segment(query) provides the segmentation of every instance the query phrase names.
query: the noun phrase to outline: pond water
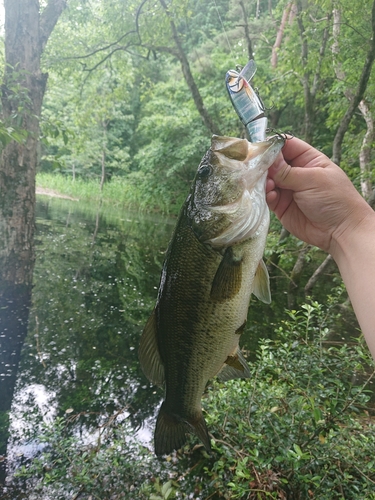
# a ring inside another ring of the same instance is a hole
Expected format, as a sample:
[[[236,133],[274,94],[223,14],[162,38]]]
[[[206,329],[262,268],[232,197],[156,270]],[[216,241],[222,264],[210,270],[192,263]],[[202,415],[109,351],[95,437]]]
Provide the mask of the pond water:
[[[155,414],[162,397],[162,391],[150,385],[140,369],[137,352],[140,335],[154,305],[165,251],[175,223],[175,219],[152,215],[104,210],[70,201],[40,197],[37,206],[36,259],[32,297],[27,333],[23,347],[12,404],[8,456],[10,469],[26,458],[34,455],[41,445],[30,438],[33,429],[44,421],[63,415],[84,415],[84,430],[81,417],[79,432],[89,435],[108,417],[120,413],[131,422],[132,432],[147,444],[151,441]],[[277,322],[286,306],[285,292],[279,287],[271,307],[254,300],[251,304],[248,325],[242,341],[250,359],[254,354],[259,336],[272,336]]]
[[[160,272],[166,247],[175,221],[167,218],[125,213],[112,213],[81,206],[77,203],[41,197],[37,205],[36,260],[31,305],[27,333],[23,347],[12,405],[8,453],[10,468],[15,455],[33,455],[38,444],[28,441],[28,432],[41,422],[66,413],[85,414],[87,430],[96,428],[105,417],[120,411],[131,420],[133,427],[146,442],[152,437],[146,423],[154,414],[161,396],[146,380],[140,369],[137,357],[137,348],[140,335],[155,302]],[[2,380],[2,385],[11,382],[10,378]],[[24,444],[21,448],[13,443],[19,441]]]

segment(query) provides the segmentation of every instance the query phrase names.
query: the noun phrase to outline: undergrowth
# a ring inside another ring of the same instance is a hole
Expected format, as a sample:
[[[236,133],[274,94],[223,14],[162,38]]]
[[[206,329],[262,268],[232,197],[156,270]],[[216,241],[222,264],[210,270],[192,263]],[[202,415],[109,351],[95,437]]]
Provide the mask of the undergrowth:
[[[68,177],[61,174],[38,173],[36,182],[38,187],[54,190],[60,194],[66,195],[84,202],[102,203],[121,208],[143,210],[149,212],[155,211],[163,213],[177,213],[179,207],[183,201],[183,197],[177,199],[171,199],[170,193],[157,186],[152,187],[143,180],[139,180],[136,176],[127,178],[119,177],[114,177],[103,185],[103,190],[101,191],[98,179],[85,179]]]
[[[305,305],[298,311],[289,311],[278,329],[277,340],[263,340],[255,362],[251,366],[252,379],[231,381],[224,384],[215,381],[208,387],[203,402],[205,417],[212,436],[213,453],[208,455],[193,435],[186,447],[164,460],[157,460],[150,449],[129,437],[132,433],[127,420],[120,422],[113,418],[102,426],[94,442],[87,444],[72,431],[80,416],[67,415],[44,427],[35,438],[45,446],[38,456],[19,468],[13,481],[27,483],[28,499],[147,499],[151,500],[184,499],[310,499],[327,500],[336,499],[375,500],[375,426],[371,411],[373,390],[374,368],[366,346],[359,340],[346,345],[331,345],[329,339],[331,314],[339,299],[335,297],[324,306],[315,302]]]

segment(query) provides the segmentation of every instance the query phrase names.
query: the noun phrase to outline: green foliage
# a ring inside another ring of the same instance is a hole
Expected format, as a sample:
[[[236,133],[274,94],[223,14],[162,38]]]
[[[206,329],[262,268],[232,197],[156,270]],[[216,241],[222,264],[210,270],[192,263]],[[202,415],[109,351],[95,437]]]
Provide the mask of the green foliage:
[[[371,435],[373,425],[367,426],[363,411],[369,403],[370,395],[368,388],[374,373],[373,369],[366,375],[364,361],[372,364],[367,353],[361,345],[332,347],[329,342],[329,312],[318,303],[304,305],[300,312],[290,311],[288,317],[279,328],[277,341],[263,341],[253,371],[254,384],[248,382],[234,383],[235,387],[220,388],[220,395],[210,395],[219,413],[226,415],[220,432],[224,437],[217,447],[222,457],[221,463],[208,473],[212,475],[220,486],[225,471],[233,468],[235,472],[229,480],[236,498],[247,498],[249,481],[266,492],[276,491],[271,497],[279,499],[276,492],[282,490],[288,498],[317,498],[321,499],[342,498],[371,498],[374,476],[373,461],[374,439]],[[359,378],[363,374],[365,382],[361,384],[354,383],[353,370]],[[232,407],[237,408],[234,416]]]
[[[7,144],[13,140],[19,143],[23,142],[26,138],[27,134],[24,130],[20,129],[13,129],[15,128],[5,126],[3,123],[0,123],[0,140],[1,146],[2,148],[6,146]]]
[[[332,345],[330,339],[331,310],[337,305],[337,297],[333,295],[325,306],[315,302],[304,305],[301,310],[288,312],[279,327],[277,341],[266,340],[261,343],[256,362],[251,365],[252,376],[251,380],[235,380],[224,385],[217,382],[212,383],[203,402],[207,423],[212,435],[213,454],[209,457],[200,447],[188,452],[188,447],[164,461],[156,460],[148,449],[128,437],[132,431],[124,420],[112,418],[98,430],[98,437],[92,441],[70,434],[69,424],[80,415],[66,416],[45,427],[37,439],[46,445],[39,457],[20,469],[16,476],[29,480],[30,492],[36,492],[41,499],[49,495],[64,499],[66,494],[103,499],[116,498],[142,499],[201,498],[251,499],[272,498],[374,499],[374,460],[375,438],[373,417],[370,417],[370,389],[375,372],[367,350],[360,341],[345,345]],[[197,440],[192,436],[190,446]]]
[[[78,438],[70,435],[67,431],[68,418],[57,418],[52,426],[45,426],[41,443],[45,443],[46,447],[42,453],[41,457],[34,460],[30,466],[22,466],[17,473],[18,478],[28,477],[32,474],[33,479],[40,479],[33,485],[33,492],[40,495],[50,494],[59,499],[64,499],[69,493],[91,495],[95,498],[111,498],[114,493],[119,493],[119,488],[131,494],[122,498],[131,498],[132,492],[149,471],[150,453],[139,445],[132,443],[129,438],[130,429],[125,420],[121,425],[112,423],[102,428],[95,443],[89,444]]]
[[[225,89],[224,78],[228,69],[245,64],[249,58],[248,45],[250,40],[258,69],[254,81],[267,108],[271,127],[307,137],[327,155],[331,154],[334,135],[349,103],[348,98],[356,89],[365,59],[371,32],[371,1],[362,0],[357,7],[363,16],[353,15],[353,4],[345,0],[338,5],[342,22],[334,24],[331,3],[318,1],[300,2],[302,9],[298,14],[295,5],[289,13],[280,46],[277,50],[277,66],[271,66],[272,50],[280,24],[289,3],[284,1],[265,2],[218,0],[214,2],[192,0],[167,2],[167,13],[160,2],[104,1],[86,2],[71,0],[51,38],[44,60],[50,74],[48,92],[44,103],[43,142],[41,168],[43,172],[58,172],[73,178],[100,179],[105,169],[106,181],[118,176],[126,179],[132,206],[136,204],[177,213],[201,158],[209,145],[210,135],[203,122],[184,77],[171,24],[173,20],[181,47],[185,53],[205,107],[215,125],[224,135],[243,136],[244,130],[232,108]],[[363,117],[357,112],[344,140],[342,165],[359,188],[361,176],[358,158],[366,127]],[[364,98],[371,108],[375,89],[371,79]],[[372,158],[366,175],[372,179]]]
[[[135,208],[141,211],[145,211],[152,212],[157,209],[159,213],[172,213],[178,211],[178,207],[171,203],[170,197],[165,186],[154,186],[154,190],[150,188],[146,191],[143,183],[145,179],[140,175],[135,173],[131,176],[125,178],[118,176],[112,178],[111,181],[106,183],[101,192],[98,179],[68,178],[62,174],[42,173],[37,174],[37,187],[48,189],[80,201],[80,205],[86,203],[102,204],[107,207],[130,208]],[[181,193],[181,197],[185,194]]]

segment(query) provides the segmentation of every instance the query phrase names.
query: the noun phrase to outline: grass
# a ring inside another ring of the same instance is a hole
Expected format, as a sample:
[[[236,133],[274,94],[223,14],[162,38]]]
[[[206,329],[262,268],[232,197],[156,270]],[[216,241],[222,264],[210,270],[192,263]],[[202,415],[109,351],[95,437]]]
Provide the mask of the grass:
[[[104,184],[102,193],[100,190],[100,185],[97,179],[73,179],[60,174],[38,173],[36,181],[37,187],[54,190],[61,194],[76,198],[81,201],[98,204],[100,202],[104,205],[108,205],[121,208],[134,209],[151,212],[155,211],[165,213],[171,213],[169,196],[161,192],[153,192],[149,190],[145,190],[143,183],[118,177],[111,178],[111,181]]]

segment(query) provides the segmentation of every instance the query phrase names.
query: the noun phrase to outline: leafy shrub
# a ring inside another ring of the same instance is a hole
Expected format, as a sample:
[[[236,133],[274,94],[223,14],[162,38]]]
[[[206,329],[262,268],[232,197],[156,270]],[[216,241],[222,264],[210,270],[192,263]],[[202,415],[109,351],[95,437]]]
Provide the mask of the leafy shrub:
[[[212,435],[213,452],[210,457],[192,435],[188,446],[163,461],[155,459],[151,451],[130,438],[131,430],[126,422],[118,423],[113,419],[101,429],[95,442],[88,446],[68,430],[73,418],[58,419],[37,438],[48,445],[38,457],[19,469],[15,476],[28,482],[28,498],[139,499],[161,500],[179,498],[214,499],[357,499],[375,500],[375,427],[371,415],[371,387],[375,372],[366,347],[359,340],[346,345],[330,345],[329,334],[333,307],[338,303],[335,297],[325,307],[315,302],[304,305],[300,311],[290,311],[278,330],[276,340],[265,340],[261,343],[256,362],[251,365],[252,379],[236,380],[224,384],[212,382],[203,401],[207,423]]]

